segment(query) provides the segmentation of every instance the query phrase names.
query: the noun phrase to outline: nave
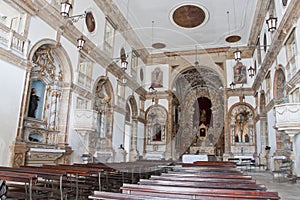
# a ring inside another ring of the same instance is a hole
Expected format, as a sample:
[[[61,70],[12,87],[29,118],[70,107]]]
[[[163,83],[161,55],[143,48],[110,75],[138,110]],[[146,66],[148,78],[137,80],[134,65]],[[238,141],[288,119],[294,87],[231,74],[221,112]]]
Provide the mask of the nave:
[[[296,199],[299,187],[299,183],[281,182],[275,181],[269,173],[257,167],[247,168],[240,168],[234,162],[202,161],[197,161],[193,163],[188,163],[165,161],[154,161],[147,160],[141,161],[122,163],[112,163],[108,164],[98,163],[63,165],[45,165],[37,167],[31,166],[22,166],[18,168],[6,167],[0,167],[0,179],[5,180],[8,187],[6,195],[8,199],[115,199],[162,199],[166,200],[171,199],[285,199],[289,200]]]

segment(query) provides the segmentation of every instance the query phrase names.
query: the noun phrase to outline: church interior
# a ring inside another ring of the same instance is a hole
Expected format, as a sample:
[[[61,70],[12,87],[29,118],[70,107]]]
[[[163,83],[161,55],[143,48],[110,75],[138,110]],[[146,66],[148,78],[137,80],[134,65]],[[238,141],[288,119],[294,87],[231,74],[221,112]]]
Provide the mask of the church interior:
[[[139,163],[139,170],[154,167],[150,164],[167,165],[174,162],[189,164],[198,161],[226,163],[233,162],[244,168],[243,161],[248,161],[249,165],[270,173],[276,178],[288,165],[288,176],[296,180],[300,174],[300,49],[300,0],[223,0],[221,5],[218,0],[174,0],[170,1],[120,0],[0,0],[0,90],[3,95],[0,106],[0,166],[18,168],[22,166],[29,171],[42,166],[65,166],[89,164],[100,164],[126,171],[136,169],[134,163]],[[123,181],[127,178],[122,173]]]

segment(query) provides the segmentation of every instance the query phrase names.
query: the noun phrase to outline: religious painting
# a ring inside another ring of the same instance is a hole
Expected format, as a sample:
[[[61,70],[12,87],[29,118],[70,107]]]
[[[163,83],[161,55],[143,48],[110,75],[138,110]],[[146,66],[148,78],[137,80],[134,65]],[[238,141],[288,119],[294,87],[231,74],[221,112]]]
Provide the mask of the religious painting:
[[[96,24],[95,19],[92,13],[93,12],[87,12],[86,15],[85,20],[86,26],[88,30],[90,33],[94,32],[95,28],[96,28]]]
[[[151,81],[151,86],[154,88],[159,88],[163,87],[163,71],[158,67],[152,72]]]
[[[242,84],[247,83],[247,70],[246,66],[241,63],[242,62],[237,62],[235,66],[234,67],[234,83],[237,84]]]

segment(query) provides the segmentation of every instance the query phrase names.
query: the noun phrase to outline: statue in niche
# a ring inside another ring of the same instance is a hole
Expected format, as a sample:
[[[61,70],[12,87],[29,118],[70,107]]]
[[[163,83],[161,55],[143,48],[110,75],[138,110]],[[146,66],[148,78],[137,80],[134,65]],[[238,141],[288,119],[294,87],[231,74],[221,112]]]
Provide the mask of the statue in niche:
[[[161,124],[157,123],[155,124],[154,125],[153,130],[154,132],[153,141],[161,141],[162,135],[162,131]]]
[[[36,118],[36,111],[38,107],[38,101],[40,100],[39,96],[36,95],[36,89],[34,88],[31,89],[31,94],[29,104],[28,117],[31,117]]]
[[[249,135],[247,134],[245,134],[245,142],[248,143],[249,143],[250,139],[249,140]]]
[[[203,108],[200,112],[200,121],[201,123],[205,123],[206,121],[206,110],[204,109]]]

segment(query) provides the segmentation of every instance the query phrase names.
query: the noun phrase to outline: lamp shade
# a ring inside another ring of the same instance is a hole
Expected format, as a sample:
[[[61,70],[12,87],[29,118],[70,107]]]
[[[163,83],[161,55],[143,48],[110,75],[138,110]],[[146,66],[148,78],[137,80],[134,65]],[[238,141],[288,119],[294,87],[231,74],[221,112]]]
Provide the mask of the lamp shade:
[[[231,82],[230,85],[229,85],[232,90],[235,89],[235,85],[237,85],[233,82]]]
[[[268,31],[272,32],[276,30],[277,22],[277,18],[272,16],[270,16],[269,19],[266,20],[266,22],[268,27]]]
[[[234,59],[237,61],[241,60],[241,52],[238,48],[234,53]]]
[[[251,77],[252,78],[255,74],[255,70],[251,65],[248,70],[250,78]]]
[[[60,14],[64,17],[66,18],[69,17],[69,13],[71,8],[72,8],[72,5],[70,3],[66,2],[62,2],[61,5],[61,10]]]
[[[125,60],[121,60],[121,69],[123,70],[127,70],[128,62]]]
[[[80,51],[82,49],[85,42],[85,39],[84,41],[83,36],[81,36],[81,37],[77,39],[77,47]]]

